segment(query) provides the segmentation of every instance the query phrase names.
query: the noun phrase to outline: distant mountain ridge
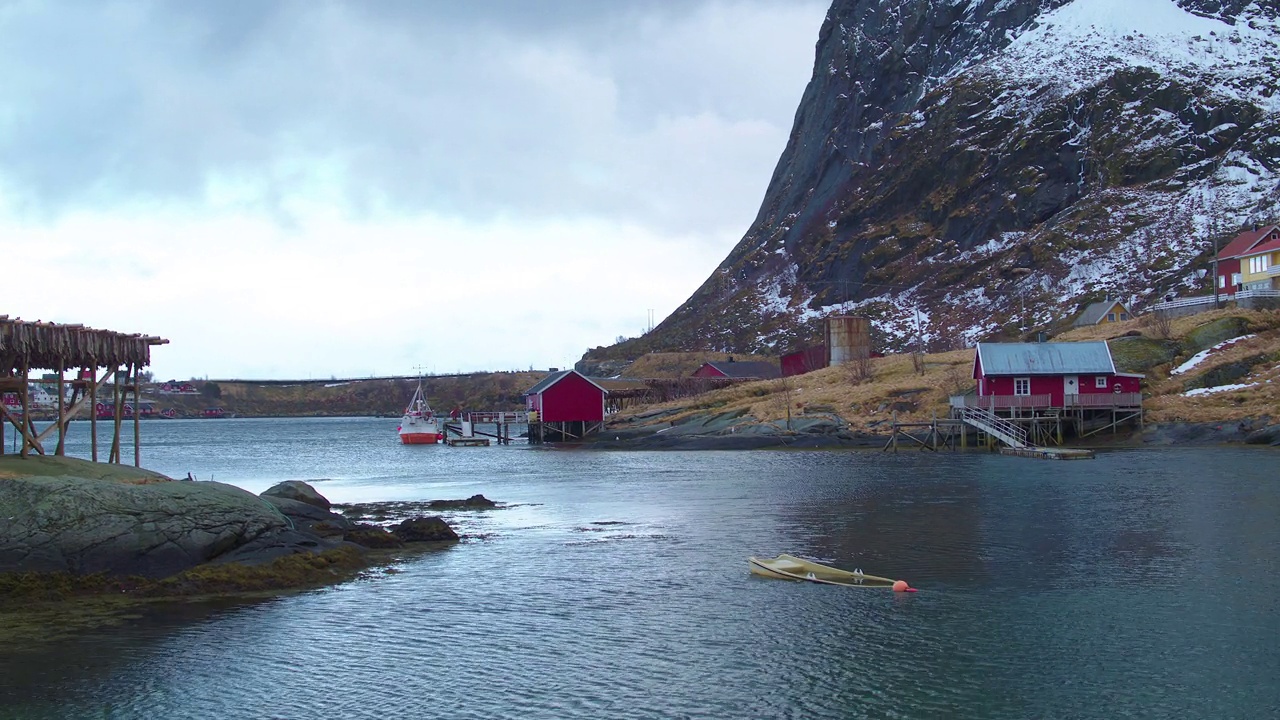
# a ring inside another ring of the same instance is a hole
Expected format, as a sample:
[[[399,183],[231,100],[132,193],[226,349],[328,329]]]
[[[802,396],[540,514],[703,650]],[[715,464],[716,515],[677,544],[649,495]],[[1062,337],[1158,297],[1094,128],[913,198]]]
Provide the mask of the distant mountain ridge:
[[[1170,291],[1189,293],[1212,254],[1212,238],[1231,235],[1246,223],[1276,221],[1280,187],[1280,28],[1274,3],[1239,0],[835,0],[819,33],[814,71],[757,217],[739,244],[680,308],[644,337],[588,352],[586,360],[670,350],[777,353],[817,339],[822,316],[844,312],[871,316],[882,348],[896,351],[918,342],[937,351],[1061,321],[1082,304],[1110,295],[1139,304]]]

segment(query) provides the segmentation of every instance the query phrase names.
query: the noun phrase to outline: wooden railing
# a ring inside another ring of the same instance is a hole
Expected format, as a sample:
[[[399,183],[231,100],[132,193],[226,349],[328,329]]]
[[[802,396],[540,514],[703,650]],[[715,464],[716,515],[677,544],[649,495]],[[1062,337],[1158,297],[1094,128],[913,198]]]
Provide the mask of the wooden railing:
[[[990,410],[1046,408],[1051,407],[1052,397],[1048,394],[1039,394],[1037,395],[1024,395],[958,396],[951,396],[951,406],[955,408],[963,408],[970,407]]]
[[[1142,407],[1142,393],[1094,393],[1064,396],[1063,405],[1053,405],[1052,395],[1044,394],[1021,396],[998,395],[988,396],[951,396],[950,403],[952,408],[978,408],[988,410],[1079,408],[1100,409],[1117,407],[1126,408]]]
[[[1142,406],[1142,393],[1096,393],[1092,394],[1069,395],[1064,398],[1067,407],[1094,408],[1103,408],[1122,407],[1129,408]]]

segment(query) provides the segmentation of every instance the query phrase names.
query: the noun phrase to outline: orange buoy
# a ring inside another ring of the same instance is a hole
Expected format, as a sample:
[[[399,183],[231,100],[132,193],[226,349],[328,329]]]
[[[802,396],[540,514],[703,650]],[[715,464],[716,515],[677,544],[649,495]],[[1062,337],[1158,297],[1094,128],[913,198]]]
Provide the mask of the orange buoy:
[[[906,581],[898,580],[893,583],[892,588],[893,592],[915,592],[915,589],[910,587]]]

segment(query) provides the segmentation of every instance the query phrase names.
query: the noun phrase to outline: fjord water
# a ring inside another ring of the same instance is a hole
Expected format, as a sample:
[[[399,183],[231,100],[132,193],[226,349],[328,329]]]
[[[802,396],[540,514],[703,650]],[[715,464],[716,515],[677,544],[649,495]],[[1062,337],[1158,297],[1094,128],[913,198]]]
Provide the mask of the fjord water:
[[[30,648],[0,648],[0,718],[689,718],[1027,718],[1269,716],[1280,710],[1280,567],[1280,455],[1269,449],[1152,449],[1103,452],[1093,461],[1053,462],[975,453],[784,452],[600,452],[526,447],[451,448],[398,445],[393,418],[151,421],[143,425],[143,465],[172,476],[229,482],[258,492],[283,479],[307,479],[334,502],[460,498],[480,492],[507,508],[446,516],[468,539],[404,561],[394,569],[339,586],[260,601],[162,610],[67,641]],[[911,581],[917,595],[775,581],[748,575],[747,556],[794,553]],[[87,425],[77,422],[70,454],[87,455]]]

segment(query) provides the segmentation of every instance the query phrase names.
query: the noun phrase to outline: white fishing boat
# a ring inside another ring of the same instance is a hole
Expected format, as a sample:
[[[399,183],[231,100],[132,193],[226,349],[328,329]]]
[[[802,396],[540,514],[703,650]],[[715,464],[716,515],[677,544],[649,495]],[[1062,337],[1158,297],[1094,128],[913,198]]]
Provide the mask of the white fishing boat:
[[[420,377],[417,388],[403,416],[398,430],[400,438],[403,444],[434,444],[440,442],[443,436],[438,418],[434,414],[427,401]]]

